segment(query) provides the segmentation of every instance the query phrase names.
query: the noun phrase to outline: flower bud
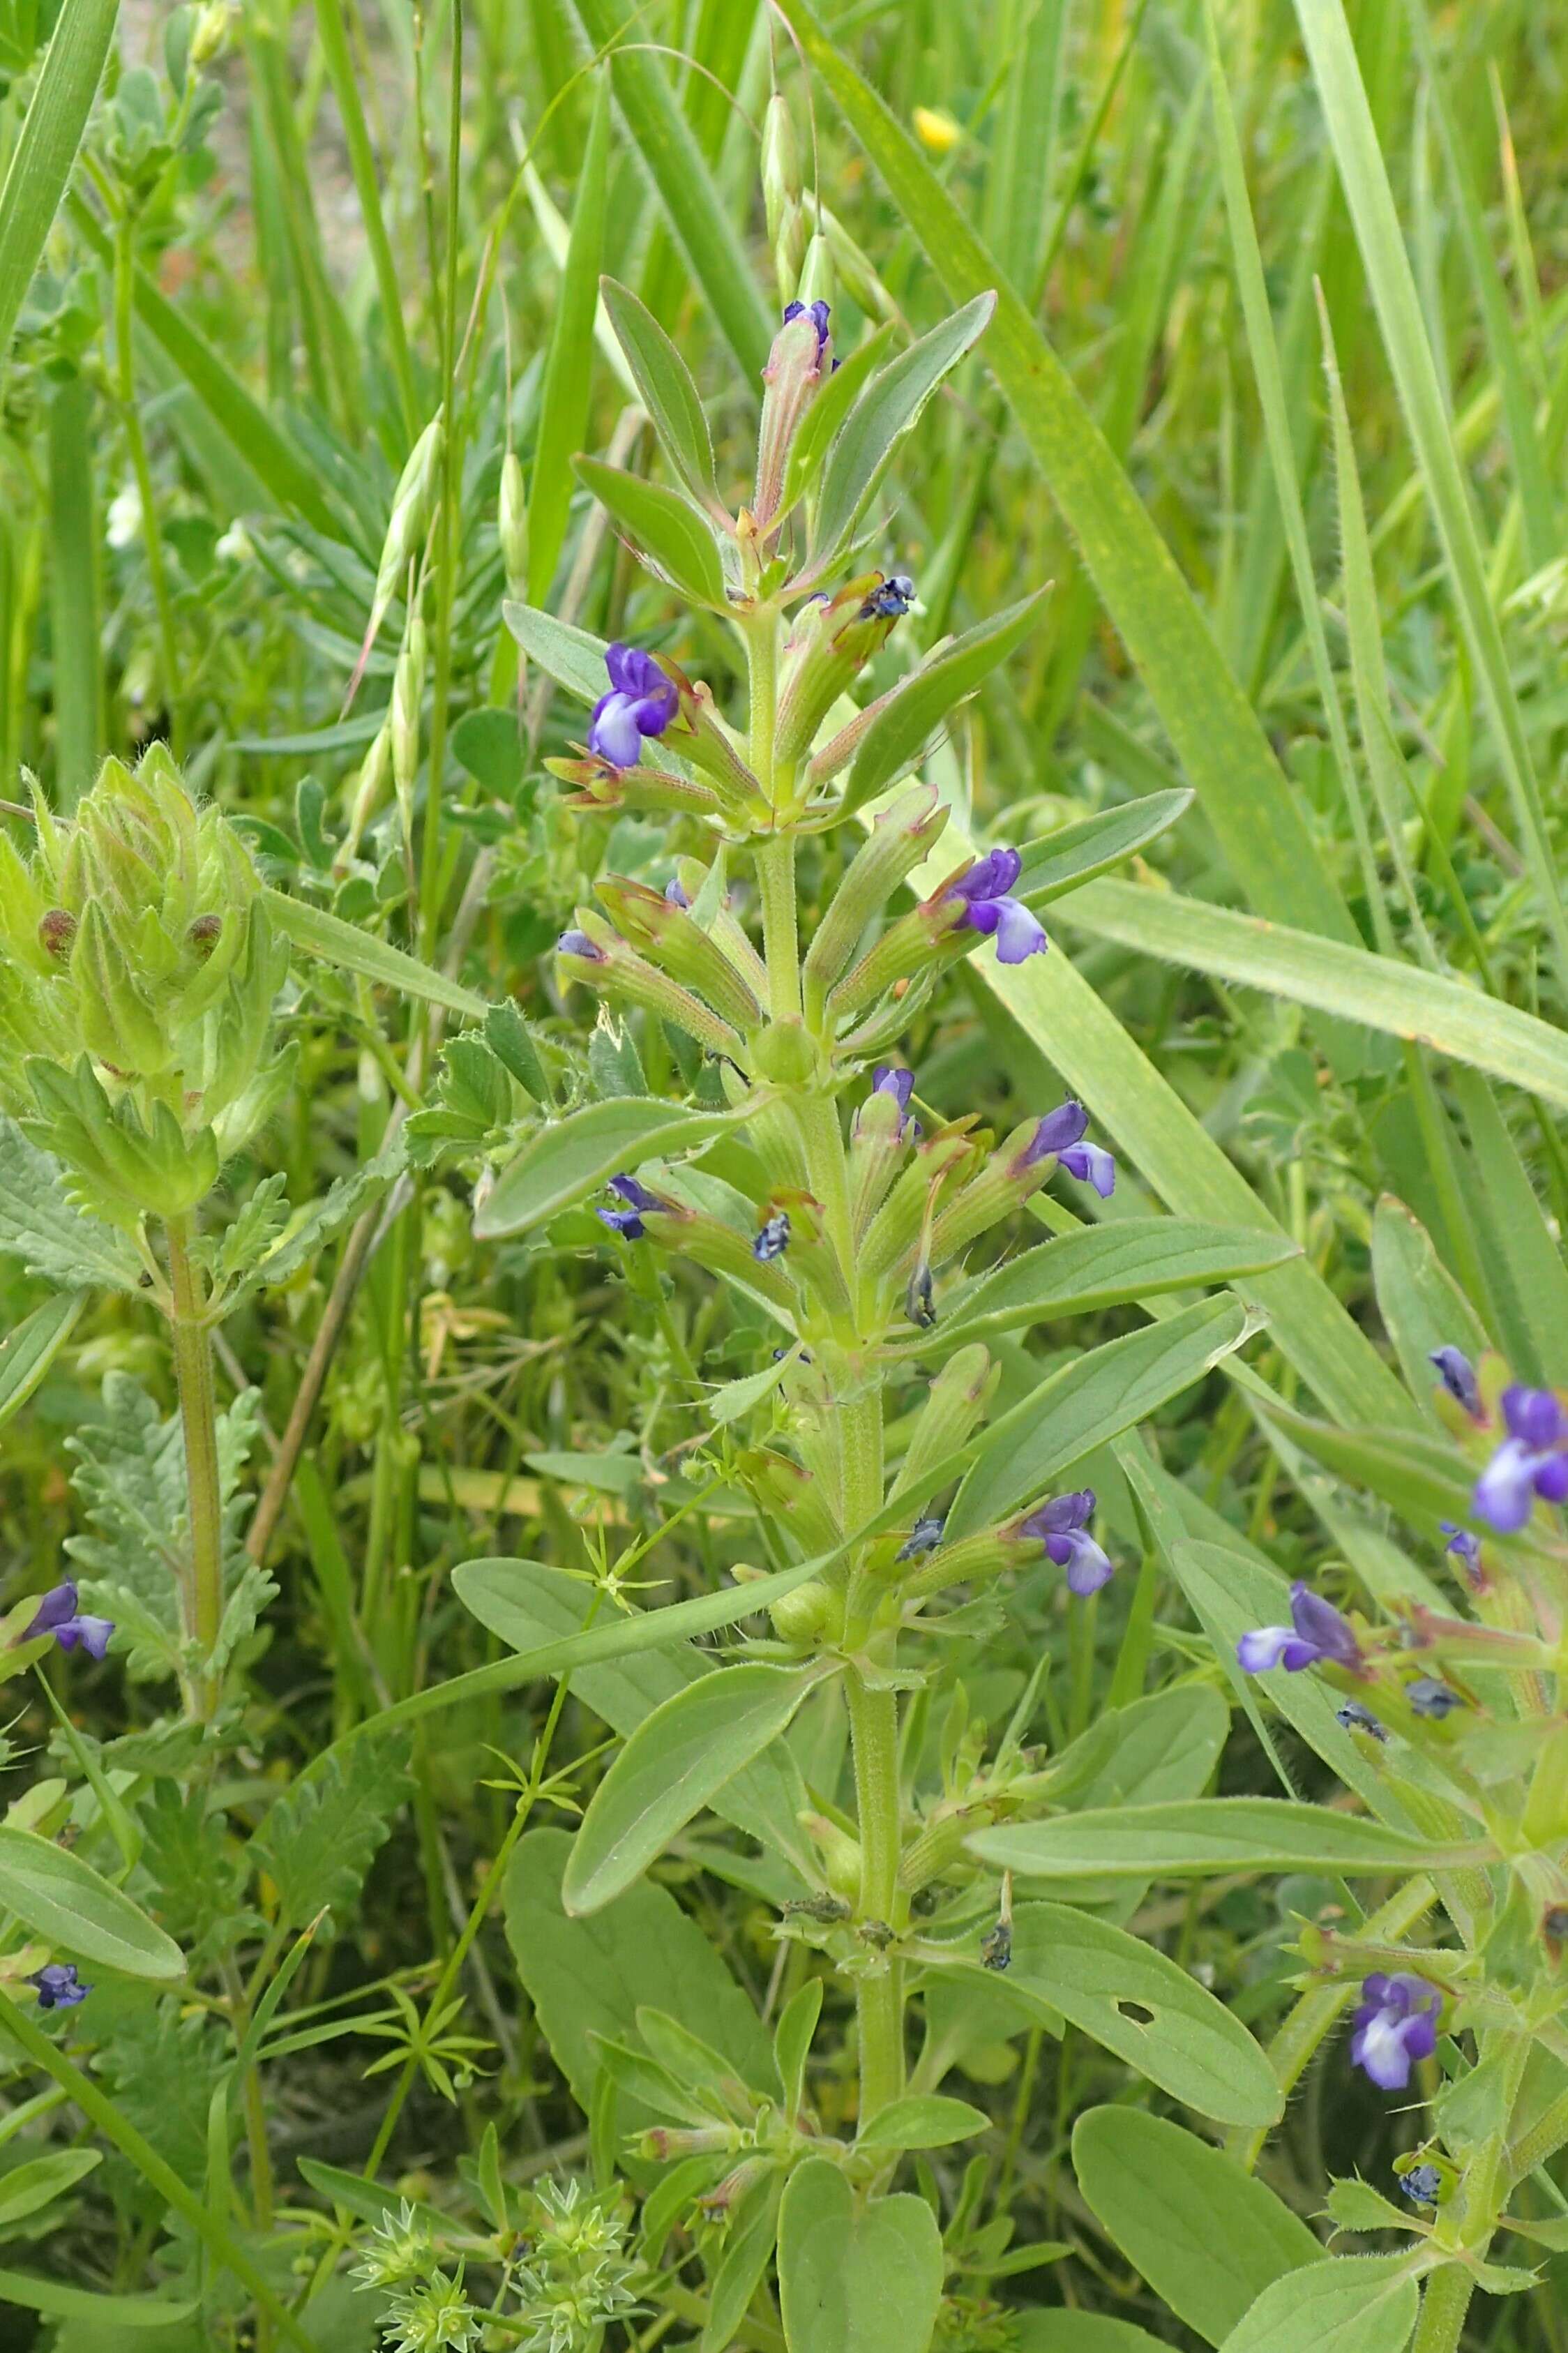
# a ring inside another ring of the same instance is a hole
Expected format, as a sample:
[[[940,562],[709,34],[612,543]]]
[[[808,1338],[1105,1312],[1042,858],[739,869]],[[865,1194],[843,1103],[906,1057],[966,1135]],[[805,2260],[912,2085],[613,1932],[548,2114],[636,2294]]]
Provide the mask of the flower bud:
[[[762,148],[761,174],[769,243],[773,258],[781,303],[796,297],[806,237],[799,152],[793,120],[786,100],[775,90],[764,113]]]
[[[529,565],[529,543],[526,483],[521,461],[512,449],[508,448],[502,460],[498,501],[498,533],[508,599],[527,602]]]
[[[914,584],[905,575],[873,572],[852,581],[827,603],[809,599],[796,616],[785,651],[776,738],[776,759],[788,767],[807,756],[825,718],[864,665],[881,648],[895,623],[914,598]]]
[[[563,985],[574,978],[584,982],[602,997],[637,1004],[679,1027],[710,1051],[740,1064],[744,1050],[741,1035],[689,990],[637,954],[592,910],[578,909],[576,925],[562,934],[558,945],[558,969]]]
[[[351,807],[347,833],[335,862],[339,872],[345,871],[357,853],[363,836],[384,797],[393,765],[392,730],[389,719],[374,736],[362,763]]]
[[[968,1120],[947,1126],[921,1143],[868,1229],[857,1264],[863,1280],[875,1282],[900,1271],[908,1264],[942,1195],[980,1159],[982,1147],[970,1132]]]
[[[420,753],[420,722],[426,655],[426,630],[422,617],[411,614],[396,665],[390,711],[390,727],[393,776],[405,841],[412,839],[413,801]]]
[[[907,875],[927,856],[947,825],[949,813],[933,785],[921,784],[912,788],[875,818],[869,834],[851,860],[807,950],[802,975],[807,1008],[819,1018],[823,1002],[845,969],[867,924],[882,911]]]
[[[347,698],[352,702],[389,605],[405,586],[410,567],[423,550],[431,518],[444,438],[444,411],[439,408],[418,438],[404,467],[395,490],[379,565],[368,625]]]
[[[199,69],[215,60],[226,47],[231,25],[237,10],[234,0],[206,0],[206,4],[199,8],[192,33],[189,54],[191,65]]]
[[[993,1366],[986,1348],[976,1343],[957,1350],[932,1382],[917,1417],[891,1497],[925,1495],[931,1472],[963,1446],[984,1415],[1000,1379],[1001,1366]]]
[[[648,886],[612,876],[596,884],[597,893],[626,935],[663,970],[690,988],[743,1033],[754,1029],[763,1020],[762,1008],[753,992],[714,939],[696,923],[688,911]]]
[[[765,535],[778,510],[790,451],[802,420],[831,367],[831,333],[826,302],[816,302],[808,308],[793,301],[785,311],[784,322],[774,339],[763,374],[764,386],[752,519],[757,532]]]
[[[775,1635],[782,1641],[803,1651],[835,1642],[842,1638],[844,1619],[842,1597],[819,1580],[813,1579],[780,1598],[769,1609]]]

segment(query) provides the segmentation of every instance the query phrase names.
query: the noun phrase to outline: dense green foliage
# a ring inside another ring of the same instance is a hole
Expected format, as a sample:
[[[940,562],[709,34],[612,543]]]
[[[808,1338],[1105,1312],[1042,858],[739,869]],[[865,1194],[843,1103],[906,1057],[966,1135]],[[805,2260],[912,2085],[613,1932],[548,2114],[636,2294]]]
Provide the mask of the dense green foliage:
[[[325,0],[132,10],[89,0],[0,0],[0,1672],[15,1681],[0,1752],[0,2341],[62,2352],[685,2346],[771,2353],[1147,2353],[1152,2340],[1243,2353],[1568,2353],[1568,1729],[1563,1717],[1568,1360],[1563,448],[1568,438],[1568,46],[1550,7],[1337,0]],[[607,755],[596,710],[620,647],[652,656],[640,761]],[[1292,1616],[1300,1660],[1238,1641]]]

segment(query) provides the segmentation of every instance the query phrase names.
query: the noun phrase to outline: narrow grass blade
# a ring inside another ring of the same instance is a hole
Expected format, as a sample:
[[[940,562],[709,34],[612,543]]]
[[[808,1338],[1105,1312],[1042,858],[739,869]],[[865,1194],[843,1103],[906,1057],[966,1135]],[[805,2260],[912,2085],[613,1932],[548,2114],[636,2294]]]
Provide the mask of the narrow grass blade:
[[[642,14],[625,0],[572,0],[578,18],[596,48],[614,48],[609,68],[616,102],[696,280],[749,382],[755,384],[766,361],[773,328],[745,251],[690,125],[676,102],[662,61],[647,52]]]
[[[66,189],[107,58],[117,14],[117,0],[64,0],[0,193],[0,356],[7,350],[21,306]]]
[[[1448,977],[1183,896],[1114,880],[1091,882],[1063,904],[1061,916],[1092,934],[1181,965],[1276,994],[1402,1038],[1422,1042],[1562,1106],[1568,1107],[1568,1034]]]
[[[595,315],[603,251],[608,174],[610,101],[607,81],[600,79],[585,152],[583,158],[570,243],[552,324],[529,494],[529,574],[531,600],[542,604],[550,590],[565,538],[573,485],[572,459],[583,446],[588,418]]]
[[[49,402],[49,573],[53,700],[56,726],[55,797],[57,807],[68,815],[92,781],[103,747],[92,433],[94,397],[87,378],[79,373],[56,389]]]
[[[1540,793],[1498,619],[1489,593],[1479,532],[1449,427],[1447,410],[1342,0],[1296,0],[1296,5],[1390,363],[1414,440],[1467,642],[1496,735],[1496,746],[1512,802],[1521,849],[1552,936],[1560,981],[1568,986],[1568,924],[1545,832]]]

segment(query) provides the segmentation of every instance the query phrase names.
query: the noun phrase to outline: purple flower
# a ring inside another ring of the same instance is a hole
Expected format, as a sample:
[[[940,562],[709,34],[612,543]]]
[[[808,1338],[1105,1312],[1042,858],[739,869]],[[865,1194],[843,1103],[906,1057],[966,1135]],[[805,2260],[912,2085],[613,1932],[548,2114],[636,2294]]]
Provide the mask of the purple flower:
[[[1509,1435],[1494,1453],[1473,1490],[1472,1508],[1500,1534],[1515,1534],[1528,1524],[1536,1496],[1556,1504],[1568,1499],[1568,1419],[1554,1391],[1513,1384],[1504,1390],[1500,1403]]]
[[[678,876],[672,876],[666,885],[663,895],[668,903],[683,910],[689,909],[691,902]]]
[[[49,1963],[24,1980],[37,1989],[39,2008],[46,2010],[73,2007],[81,2002],[91,1989],[90,1985],[79,1981],[76,1966],[71,1964]]]
[[[1408,2168],[1400,2178],[1400,2186],[1404,2195],[1415,2204],[1435,2208],[1442,2194],[1443,2178],[1438,2167],[1430,2163],[1421,2163]]]
[[[1067,1567],[1068,1588],[1082,1598],[1098,1591],[1112,1575],[1112,1564],[1104,1550],[1088,1533],[1088,1524],[1096,1507],[1095,1491],[1085,1488],[1052,1499],[1023,1520],[1021,1532],[1042,1540],[1047,1555],[1056,1565]]]
[[[799,317],[809,315],[816,327],[817,338],[817,356],[819,362],[827,346],[830,333],[830,306],[826,301],[816,300],[808,306],[797,301],[790,302],[784,311],[783,322],[786,326]]]
[[[962,901],[963,909],[957,927],[996,937],[998,961],[1006,965],[1020,964],[1032,954],[1045,952],[1048,944],[1044,929],[1026,906],[1009,895],[1021,872],[1021,857],[1014,849],[997,849],[976,860],[943,894],[946,899]]]
[[[863,620],[876,618],[899,619],[908,612],[916,594],[915,583],[909,575],[894,574],[880,580],[864,600],[859,607],[858,617]]]
[[[1386,1741],[1387,1731],[1368,1708],[1359,1701],[1348,1700],[1335,1710],[1336,1721],[1348,1731],[1361,1731],[1381,1743]]]
[[[1258,1673],[1281,1666],[1293,1673],[1326,1659],[1353,1669],[1360,1666],[1360,1651],[1352,1628],[1340,1611],[1311,1591],[1304,1582],[1297,1581],[1290,1588],[1291,1625],[1265,1627],[1243,1634],[1237,1645],[1237,1661],[1246,1672]]]
[[[1363,1983],[1362,2003],[1354,2018],[1351,2058],[1384,2090],[1403,2090],[1407,2086],[1414,2061],[1433,2055],[1443,1997],[1439,1989],[1413,1973],[1372,1974]]]
[[[1469,1359],[1456,1345],[1447,1345],[1429,1353],[1429,1361],[1436,1370],[1443,1387],[1473,1419],[1483,1419],[1483,1409],[1476,1371]]]
[[[925,1557],[941,1546],[945,1527],[944,1516],[928,1515],[917,1519],[910,1535],[895,1556],[896,1562],[909,1562]]]
[[[643,738],[660,736],[679,710],[679,691],[648,653],[617,641],[606,648],[605,663],[611,682],[610,690],[594,706],[586,739],[588,751],[616,769],[630,768],[639,762]]]
[[[103,1658],[115,1626],[109,1619],[78,1613],[78,1587],[68,1578],[49,1590],[40,1601],[33,1620],[16,1641],[21,1643],[52,1633],[61,1648],[68,1651],[80,1647],[95,1659]]]
[[[1452,1712],[1465,1705],[1465,1702],[1458,1693],[1436,1676],[1423,1676],[1414,1680],[1405,1688],[1405,1695],[1416,1715],[1441,1722]]]
[[[598,1207],[595,1213],[605,1225],[628,1240],[640,1240],[646,1235],[643,1215],[662,1206],[658,1198],[628,1175],[621,1174],[611,1179],[608,1188],[626,1206],[621,1208]]]
[[[895,1102],[899,1112],[898,1138],[901,1143],[912,1132],[918,1136],[920,1124],[909,1116],[908,1110],[914,1084],[914,1075],[911,1071],[896,1066],[879,1065],[874,1069],[872,1096],[886,1096]]]
[[[1025,1151],[1022,1165],[1028,1168],[1052,1154],[1069,1175],[1091,1184],[1102,1198],[1110,1197],[1115,1186],[1115,1163],[1113,1155],[1102,1147],[1083,1141],[1088,1124],[1088,1113],[1082,1104],[1071,1099],[1040,1120]]]
[[[1479,1582],[1480,1567],[1480,1543],[1474,1535],[1455,1523],[1445,1520],[1439,1523],[1441,1531],[1447,1539],[1444,1553],[1457,1557],[1463,1565],[1467,1577],[1472,1584]]]
[[[791,1230],[790,1220],[786,1213],[779,1211],[766,1219],[756,1235],[752,1245],[753,1258],[760,1262],[766,1263],[782,1257],[788,1249]]]
[[[592,963],[603,963],[608,960],[605,951],[592,938],[580,929],[570,928],[559,935],[556,952],[577,956]]]
[[[932,1275],[930,1266],[923,1261],[916,1266],[906,1287],[905,1314],[909,1321],[922,1329],[932,1328],[938,1320],[934,1304]]]

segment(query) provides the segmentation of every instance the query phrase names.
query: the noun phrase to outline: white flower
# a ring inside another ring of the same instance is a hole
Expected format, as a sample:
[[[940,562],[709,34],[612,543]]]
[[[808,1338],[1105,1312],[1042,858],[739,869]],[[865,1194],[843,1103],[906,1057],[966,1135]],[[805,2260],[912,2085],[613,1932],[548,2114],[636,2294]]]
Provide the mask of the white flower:
[[[143,518],[140,490],[134,482],[129,482],[116,494],[108,510],[106,531],[107,543],[111,549],[122,549],[132,544],[142,533]]]
[[[239,565],[249,563],[255,558],[255,549],[243,520],[236,518],[216,542],[215,554],[220,561]]]

